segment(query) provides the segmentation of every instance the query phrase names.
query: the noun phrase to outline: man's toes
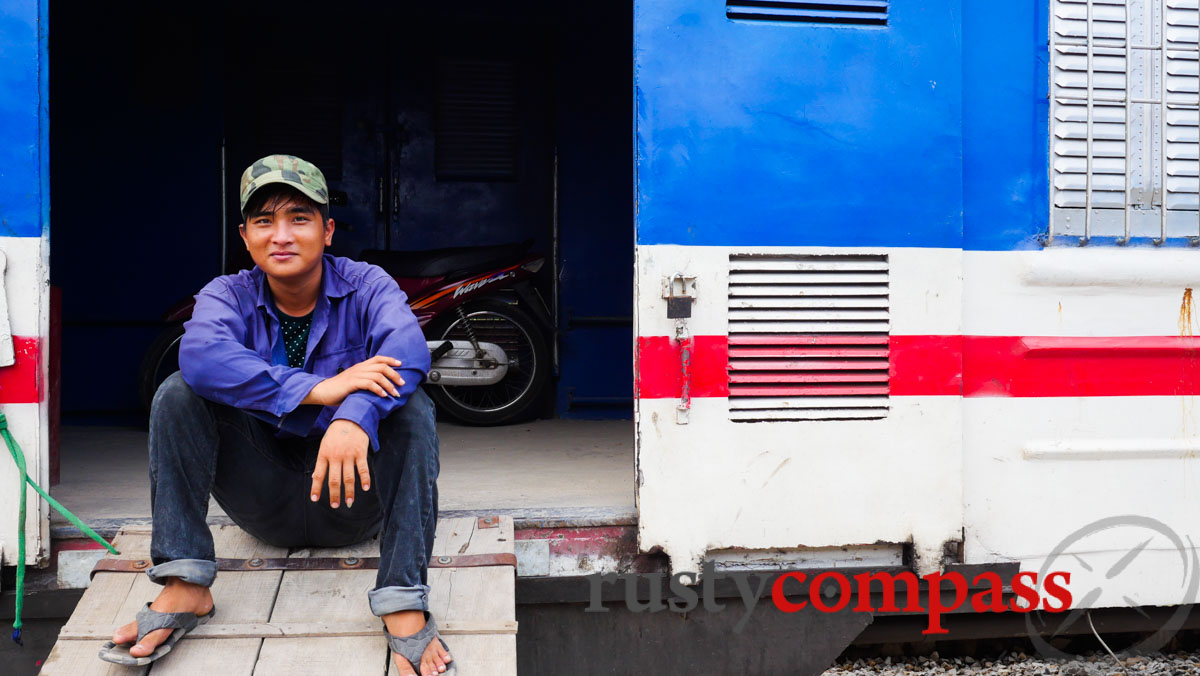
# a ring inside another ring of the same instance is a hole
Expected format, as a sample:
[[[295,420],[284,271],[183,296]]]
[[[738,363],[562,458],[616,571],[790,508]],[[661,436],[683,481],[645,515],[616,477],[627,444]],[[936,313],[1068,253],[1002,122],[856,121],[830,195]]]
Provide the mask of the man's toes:
[[[173,629],[160,629],[149,633],[137,644],[130,648],[130,655],[136,657],[144,657],[150,655],[163,642],[167,639]]]
[[[427,654],[422,661],[422,676],[435,676],[446,670],[444,661],[437,657],[432,655]]]

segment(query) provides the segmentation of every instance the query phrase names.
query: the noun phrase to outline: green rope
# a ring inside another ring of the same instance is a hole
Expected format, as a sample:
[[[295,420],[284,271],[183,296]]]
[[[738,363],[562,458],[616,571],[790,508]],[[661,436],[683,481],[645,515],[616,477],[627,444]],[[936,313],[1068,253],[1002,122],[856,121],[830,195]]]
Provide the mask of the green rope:
[[[18,478],[19,512],[17,528],[18,538],[18,551],[16,577],[15,619],[13,626],[12,640],[23,647],[21,636],[26,546],[25,539],[26,509],[26,494],[25,483],[29,484],[36,492],[78,529],[103,546],[114,555],[119,555],[118,551],[81,520],[55,500],[45,491],[27,474],[25,457],[22,451],[9,432],[6,416],[0,412],[0,435],[5,441],[19,472]]]

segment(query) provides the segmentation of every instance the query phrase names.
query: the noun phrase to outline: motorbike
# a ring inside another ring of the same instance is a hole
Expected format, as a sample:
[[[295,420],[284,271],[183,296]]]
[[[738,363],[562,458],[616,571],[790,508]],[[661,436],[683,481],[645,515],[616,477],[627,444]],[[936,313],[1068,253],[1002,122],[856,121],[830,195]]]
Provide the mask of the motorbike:
[[[397,281],[423,330],[433,361],[424,387],[441,411],[461,423],[479,426],[500,425],[524,419],[550,383],[550,353],[547,336],[553,336],[554,326],[548,308],[531,281],[545,263],[545,256],[529,252],[533,241],[478,247],[457,247],[418,251],[364,250],[357,259],[380,266]],[[138,372],[141,403],[147,412],[158,386],[178,367],[178,351],[184,323],[191,316],[195,299],[188,299],[171,308],[163,317],[170,324],[149,347]]]

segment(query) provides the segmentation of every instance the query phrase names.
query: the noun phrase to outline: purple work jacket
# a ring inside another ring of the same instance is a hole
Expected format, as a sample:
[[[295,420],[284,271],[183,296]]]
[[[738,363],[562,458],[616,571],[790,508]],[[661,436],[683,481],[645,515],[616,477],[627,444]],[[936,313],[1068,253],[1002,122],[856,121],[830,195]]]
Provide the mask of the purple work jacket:
[[[402,290],[391,276],[375,265],[325,254],[323,258],[322,290],[315,306],[302,369],[289,367],[276,310],[264,272],[259,268],[215,278],[197,294],[192,318],[186,322],[179,355],[182,376],[196,393],[208,400],[243,409],[274,426],[279,437],[323,434],[332,420],[345,419],[357,423],[369,436],[372,450],[378,450],[378,422],[403,405],[427,375],[432,361],[424,336]],[[405,384],[398,387],[399,395],[382,397],[362,389],[351,394],[338,406],[301,405],[301,401],[321,381],[375,355],[391,356],[403,362],[397,370]]]

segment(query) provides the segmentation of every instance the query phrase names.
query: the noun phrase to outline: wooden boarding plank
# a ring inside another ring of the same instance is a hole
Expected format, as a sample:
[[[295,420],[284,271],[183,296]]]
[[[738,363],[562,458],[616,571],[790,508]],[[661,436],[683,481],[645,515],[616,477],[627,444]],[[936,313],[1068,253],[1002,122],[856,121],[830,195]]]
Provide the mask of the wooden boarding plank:
[[[497,526],[489,528],[475,528],[468,547],[464,554],[510,553],[514,551],[514,524],[511,517],[503,517],[499,522]]]
[[[257,668],[257,673],[320,673],[319,665],[327,665],[338,673],[385,674],[388,655],[381,621],[372,619],[367,594],[375,585],[377,570],[284,571],[270,618],[272,623],[310,623],[316,621],[333,624],[370,622],[375,628],[370,636],[344,636],[313,638],[264,638]],[[362,543],[340,548],[306,548],[292,553],[292,558],[329,557],[341,558],[379,556],[379,541],[377,537]]]
[[[89,665],[83,669],[100,669],[97,673],[108,673],[109,664],[97,659],[99,648],[118,626],[133,621],[137,611],[157,596],[161,588],[144,574],[104,573],[96,576],[81,602],[85,612],[76,611],[60,634],[61,655],[81,656]],[[263,622],[267,620],[281,573],[277,571],[228,572],[219,574],[212,590],[219,612],[213,623]],[[258,638],[221,642],[219,651],[213,651],[216,645],[203,642],[193,633],[173,647],[172,653],[154,664],[154,673],[197,673],[212,655],[218,655],[224,676],[251,675],[261,642]],[[219,526],[212,529],[217,556],[236,558],[284,556],[286,550],[261,543],[240,529],[232,526]],[[122,530],[114,542],[123,559],[149,558],[150,534],[148,528]],[[56,673],[61,666],[48,660],[45,673]],[[146,673],[116,666],[118,673]],[[76,639],[86,650],[69,647]]]
[[[261,675],[310,674],[353,674],[357,676],[384,676],[389,658],[385,639],[381,631],[372,637],[334,638],[281,638],[264,640],[254,673]]]
[[[136,577],[128,574],[116,573],[101,573],[94,578],[70,618],[71,622],[79,621],[84,624],[112,624],[116,621],[119,611],[128,597]],[[120,557],[108,553],[105,558],[139,558],[149,557],[149,533],[127,533],[123,530],[112,542],[121,553]]]
[[[457,621],[469,620],[515,620],[514,579],[512,566],[496,566],[483,568],[456,568],[449,596],[449,611],[445,619]]]
[[[118,610],[128,596],[136,576],[120,573],[101,573],[95,577],[77,605],[68,623],[114,626]]]
[[[447,618],[454,574],[457,569],[437,568],[430,568],[428,572],[427,582],[430,587],[429,602],[429,612],[440,624],[443,618]]]
[[[503,636],[487,635],[459,635],[445,638],[452,660],[456,667],[458,676],[516,676],[516,635]],[[389,667],[388,676],[400,676],[393,659]]]
[[[196,628],[188,635],[188,639],[213,639],[270,638],[316,636],[373,636],[381,631],[379,622],[373,618],[360,621],[339,623],[323,622],[273,622],[230,624],[207,623]],[[516,634],[518,624],[515,620],[495,621],[466,620],[462,621],[438,622],[439,634]],[[69,629],[64,628],[59,639],[79,640],[92,639],[107,639],[111,633],[107,625],[95,626],[78,626]]]
[[[268,621],[283,571],[225,571],[219,573],[212,588],[212,592],[217,613],[212,620],[212,624],[242,624]],[[236,526],[221,526],[213,529],[215,549],[219,558],[281,558],[287,556],[287,550],[261,542]]]
[[[98,653],[117,625],[120,610],[127,601],[138,576],[120,573],[102,573],[94,577],[68,622],[68,626],[98,625],[104,628],[99,639],[58,641],[47,658],[40,673],[49,676],[130,676],[148,674],[148,667],[124,667],[99,660]],[[149,556],[149,532],[126,532],[122,530],[112,542],[120,553],[119,557],[108,554],[106,558],[145,558]]]
[[[509,566],[455,568],[449,588],[448,614],[443,616],[447,620],[515,620],[515,571]],[[479,528],[476,521],[472,521],[472,532],[464,554],[483,554],[513,552],[514,526],[512,518],[503,518],[495,528]]]
[[[101,573],[96,576],[64,630],[70,636],[75,625],[98,625],[111,624],[114,628],[131,621],[145,603],[154,599],[162,589],[144,574],[118,573]],[[213,623],[266,622],[272,606],[281,571],[258,571],[236,572],[227,571],[219,574],[212,589],[218,612]],[[217,555],[226,558],[249,558],[255,556],[269,558],[285,556],[287,550],[262,543],[235,526],[217,526],[212,529]],[[116,542],[122,558],[149,558],[149,534],[141,532],[126,533],[123,529]]]
[[[149,672],[149,667],[124,667],[100,660],[98,654],[105,640],[73,640],[71,641],[59,641],[54,647],[39,673],[43,676],[143,676]]]
[[[158,588],[145,575],[106,573],[98,575],[63,633],[42,673],[85,674],[207,673],[219,668],[224,676],[251,674],[336,672],[372,674],[396,673],[378,620],[370,615],[366,594],[374,586],[375,570],[339,571],[253,571],[220,573],[213,588],[219,615],[176,646],[171,657],[159,661],[150,670],[123,668],[100,661],[96,654],[112,627],[157,595]],[[515,612],[512,567],[505,566],[430,569],[431,608],[463,674],[515,674]],[[502,517],[497,527],[479,529],[475,516],[439,520],[432,556],[513,552],[513,525],[511,517]],[[257,541],[234,526],[214,527],[217,555],[226,558],[280,558],[285,552]],[[121,558],[149,558],[149,529],[128,529],[117,536]],[[294,557],[378,556],[379,538],[352,546],[334,549],[306,549],[292,553]]]
[[[249,676],[253,674],[262,643],[261,636],[227,640],[204,640],[200,631],[194,631],[176,645],[171,654],[156,663],[152,669],[152,674],[202,674],[217,671],[224,676]],[[269,618],[283,571],[226,571],[219,573],[211,589],[217,613],[211,622],[196,629],[203,629],[241,626],[245,623],[266,622]],[[219,526],[212,529],[216,554],[223,558],[273,558],[286,556],[288,550],[261,542],[236,526]]]
[[[187,638],[176,644],[168,655],[153,664],[151,671],[152,676],[204,676],[214,674],[222,676],[247,675],[253,674],[261,643],[260,638],[251,638],[220,640],[192,640],[192,633]]]
[[[440,519],[436,528],[432,556],[453,555],[458,555],[466,552],[467,547],[473,535],[475,521],[475,517],[456,517],[448,519]]]
[[[460,555],[465,552],[473,536],[476,519],[472,517],[458,517],[454,518],[439,519],[435,532],[435,538],[431,557]],[[445,619],[449,619],[449,607],[454,577],[457,569],[449,568],[430,568],[427,572],[427,583],[430,587],[429,610],[432,616],[440,623]]]

